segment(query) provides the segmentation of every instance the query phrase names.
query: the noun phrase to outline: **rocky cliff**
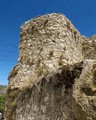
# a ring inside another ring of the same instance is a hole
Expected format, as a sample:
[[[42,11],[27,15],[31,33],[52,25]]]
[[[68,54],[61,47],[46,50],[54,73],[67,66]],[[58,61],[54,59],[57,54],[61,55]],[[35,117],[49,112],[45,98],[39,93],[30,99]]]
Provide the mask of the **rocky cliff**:
[[[96,118],[96,73],[96,61],[91,59],[84,60],[86,55],[84,51],[84,37],[82,37],[78,31],[72,24],[64,15],[60,14],[49,14],[47,15],[41,16],[34,19],[28,21],[20,27],[20,35],[19,54],[18,63],[13,69],[9,75],[9,83],[7,91],[7,96],[5,114],[5,120],[95,120]]]

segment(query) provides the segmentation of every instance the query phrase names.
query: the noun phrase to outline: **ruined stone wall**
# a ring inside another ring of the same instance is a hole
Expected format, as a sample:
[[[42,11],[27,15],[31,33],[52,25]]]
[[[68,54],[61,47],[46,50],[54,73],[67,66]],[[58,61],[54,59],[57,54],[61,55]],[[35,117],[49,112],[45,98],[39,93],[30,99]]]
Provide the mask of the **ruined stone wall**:
[[[13,81],[13,86],[18,86],[23,84],[23,81],[29,80],[31,77],[32,81],[37,80],[40,76],[40,78],[49,73],[55,70],[61,66],[64,65],[69,64],[73,64],[77,62],[79,62],[83,60],[82,51],[82,42],[80,39],[80,34],[74,27],[71,23],[64,15],[58,14],[48,14],[50,15],[46,15],[33,19],[32,19],[27,22],[20,27],[21,31],[20,32],[21,38],[20,36],[19,52],[18,65],[17,65],[9,76],[11,83],[11,85]],[[14,81],[18,81],[16,82],[14,84]]]
[[[83,36],[82,38],[83,42],[82,47],[83,45],[83,51],[84,59],[95,59],[96,61],[96,35],[93,36],[89,38]]]
[[[72,24],[64,15],[58,14],[49,14],[43,16],[32,19],[27,22],[21,26],[20,40],[19,49],[19,54],[18,63],[13,69],[9,75],[9,83],[7,91],[7,96],[5,114],[5,120],[96,120],[96,83],[95,79],[96,65],[96,61],[92,60],[83,60],[82,47],[82,39],[80,34],[75,28]]]

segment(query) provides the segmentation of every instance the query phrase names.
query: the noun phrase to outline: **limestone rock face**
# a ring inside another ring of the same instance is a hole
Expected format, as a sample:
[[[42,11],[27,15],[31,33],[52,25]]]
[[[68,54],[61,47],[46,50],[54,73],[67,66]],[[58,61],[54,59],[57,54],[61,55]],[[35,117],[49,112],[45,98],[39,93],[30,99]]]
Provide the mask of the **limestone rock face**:
[[[81,119],[88,120],[95,120],[96,118],[96,60],[85,60],[84,62],[82,71],[80,77],[75,79],[74,87],[73,88],[73,96],[78,104],[80,105],[84,113],[88,113],[87,114],[87,116],[85,116],[83,115],[85,114],[81,115],[80,113],[76,114],[78,115],[78,119],[76,120]],[[82,116],[85,118],[82,119]]]
[[[96,118],[96,80],[95,76],[96,70],[96,60],[84,60],[83,53],[82,55],[83,49],[82,45],[83,43],[83,39],[80,34],[75,28],[72,24],[63,14],[57,14],[53,13],[55,14],[50,14],[46,15],[30,20],[21,26],[21,34],[19,48],[19,54],[18,63],[13,69],[9,75],[9,83],[7,91],[7,97],[5,111],[5,120],[95,120]]]

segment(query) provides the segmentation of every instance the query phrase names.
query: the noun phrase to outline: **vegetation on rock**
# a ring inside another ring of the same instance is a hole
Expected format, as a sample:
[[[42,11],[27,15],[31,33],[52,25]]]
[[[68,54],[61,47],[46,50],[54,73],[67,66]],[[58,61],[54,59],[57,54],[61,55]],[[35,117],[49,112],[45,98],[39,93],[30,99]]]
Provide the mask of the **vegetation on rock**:
[[[5,103],[6,99],[6,95],[5,94],[1,94],[3,95],[0,95],[0,112],[3,113],[4,113]]]

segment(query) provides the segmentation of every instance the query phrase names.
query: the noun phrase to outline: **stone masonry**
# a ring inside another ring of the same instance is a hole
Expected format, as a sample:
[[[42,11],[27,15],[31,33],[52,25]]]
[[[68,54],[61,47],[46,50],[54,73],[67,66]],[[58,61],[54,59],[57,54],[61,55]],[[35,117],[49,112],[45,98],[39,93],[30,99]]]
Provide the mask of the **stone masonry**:
[[[83,47],[82,48],[83,43],[83,39],[79,32],[65,16],[61,14],[52,13],[35,18],[28,21],[23,24],[20,28],[20,37],[19,52],[18,63],[13,69],[9,75],[9,84],[7,90],[7,97],[5,111],[5,120],[95,120],[96,118],[96,79],[95,81],[96,75],[96,60],[84,60]]]

